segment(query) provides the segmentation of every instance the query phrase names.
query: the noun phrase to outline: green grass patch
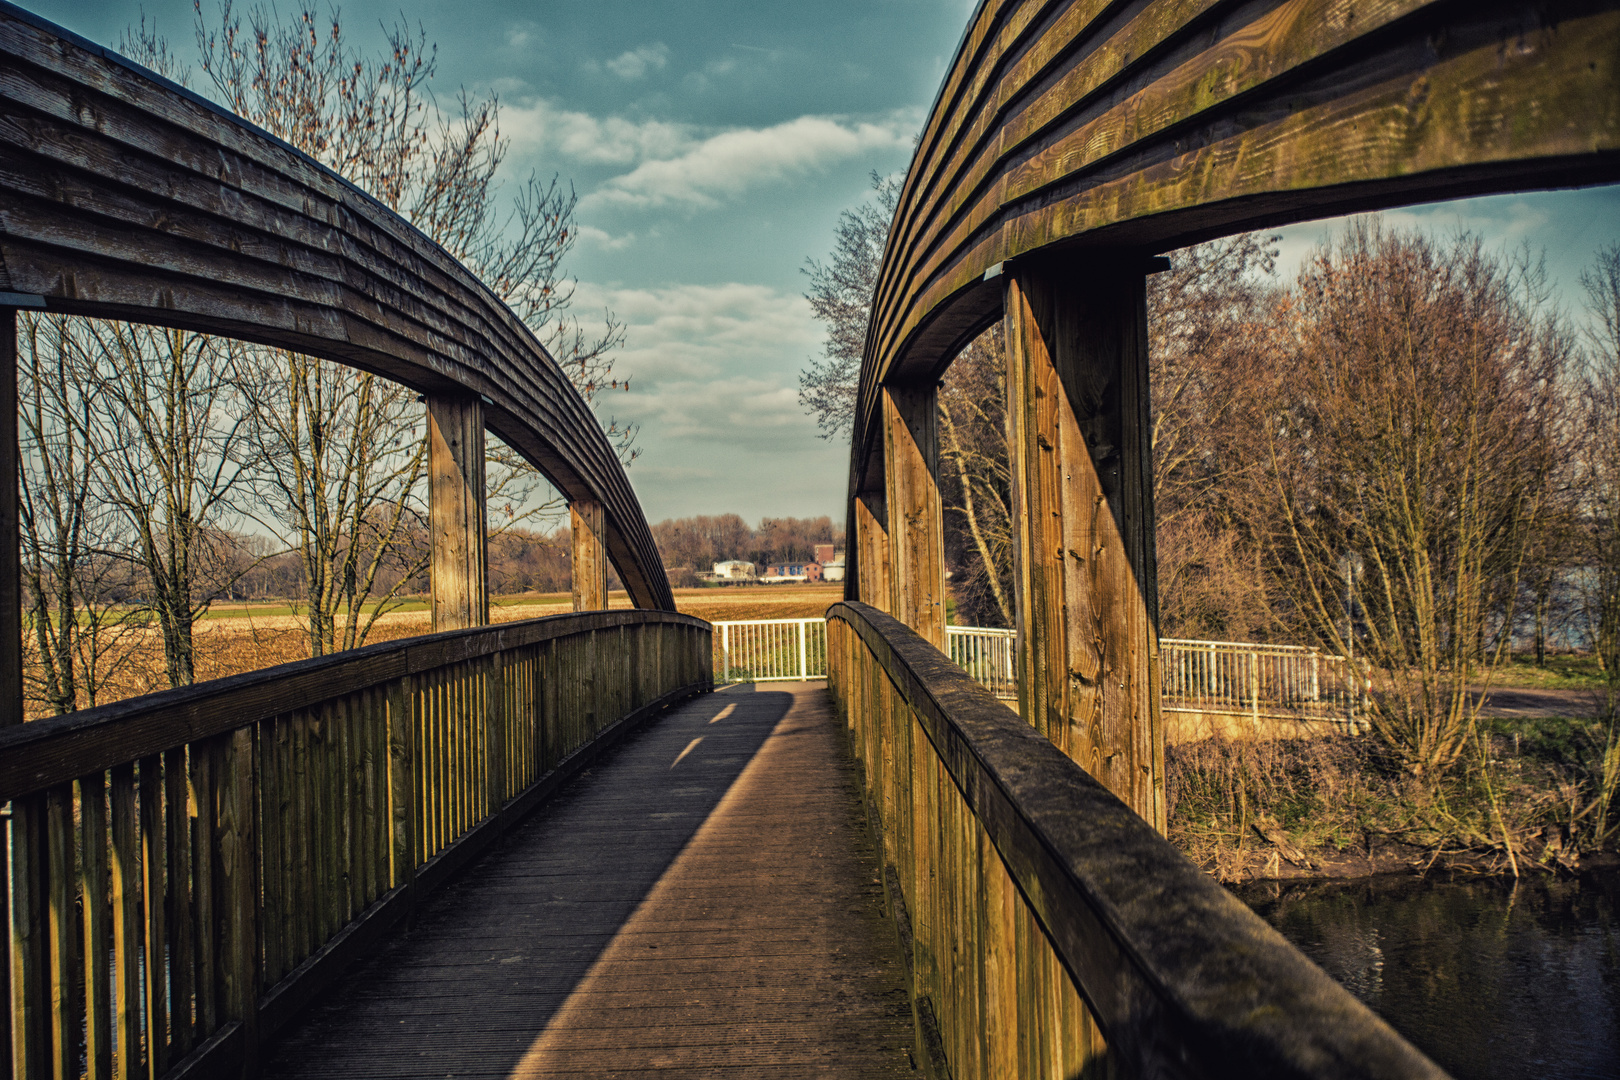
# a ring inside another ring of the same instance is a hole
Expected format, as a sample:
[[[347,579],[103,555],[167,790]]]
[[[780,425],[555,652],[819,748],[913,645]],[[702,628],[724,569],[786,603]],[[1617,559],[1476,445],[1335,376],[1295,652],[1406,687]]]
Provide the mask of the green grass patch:
[[[1530,655],[1516,655],[1511,662],[1503,664],[1492,677],[1492,686],[1508,688],[1551,689],[1599,689],[1604,685],[1605,677],[1595,656],[1588,654],[1561,654],[1548,657],[1546,667],[1537,667]]]

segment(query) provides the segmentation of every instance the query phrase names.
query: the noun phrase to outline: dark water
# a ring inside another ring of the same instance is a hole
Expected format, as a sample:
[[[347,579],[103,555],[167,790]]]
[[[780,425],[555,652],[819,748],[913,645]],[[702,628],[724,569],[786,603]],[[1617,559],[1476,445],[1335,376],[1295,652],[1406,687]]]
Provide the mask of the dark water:
[[[1302,886],[1250,885],[1236,891],[1255,911],[1458,1080],[1620,1078],[1620,871],[1558,881],[1445,880],[1404,878]]]

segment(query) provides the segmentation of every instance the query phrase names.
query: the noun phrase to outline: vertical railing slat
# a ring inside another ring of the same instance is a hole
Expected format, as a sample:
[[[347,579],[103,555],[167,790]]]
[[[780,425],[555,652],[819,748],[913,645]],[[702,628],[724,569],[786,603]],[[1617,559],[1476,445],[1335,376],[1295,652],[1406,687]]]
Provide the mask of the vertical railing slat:
[[[112,1074],[113,1052],[109,950],[110,940],[107,785],[105,772],[97,771],[79,780],[79,799],[82,837],[80,873],[84,929],[83,947],[85,998],[85,1048],[86,1074],[89,1080],[108,1080]]]

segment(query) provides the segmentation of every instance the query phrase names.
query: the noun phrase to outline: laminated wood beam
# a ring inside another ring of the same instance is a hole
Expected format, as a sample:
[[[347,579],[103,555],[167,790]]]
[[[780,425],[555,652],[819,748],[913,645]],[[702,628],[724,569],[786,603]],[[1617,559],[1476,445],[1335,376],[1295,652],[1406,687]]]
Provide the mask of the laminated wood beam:
[[[1156,569],[1147,368],[1146,289],[1140,260],[1020,264],[1006,276],[1007,381],[1020,714],[1161,832],[1165,829],[1163,731],[1159,698]]]

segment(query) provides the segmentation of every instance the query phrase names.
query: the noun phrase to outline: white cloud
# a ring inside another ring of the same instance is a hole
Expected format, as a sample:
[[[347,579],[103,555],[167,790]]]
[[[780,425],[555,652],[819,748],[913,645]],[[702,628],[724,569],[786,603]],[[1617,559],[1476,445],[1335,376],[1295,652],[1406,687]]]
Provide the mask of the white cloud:
[[[764,129],[735,129],[711,136],[675,156],[652,156],[630,172],[610,180],[582,200],[582,204],[602,204],[651,209],[673,204],[691,207],[712,207],[759,184],[818,171],[836,162],[879,149],[900,149],[910,146],[910,127],[897,118],[886,122],[843,122],[827,117],[805,116]]]
[[[604,66],[619,77],[631,81],[641,79],[650,71],[662,70],[668,64],[669,50],[662,42],[649,45],[645,45],[624,53],[614,59],[607,61]]]
[[[816,348],[821,335],[804,298],[753,284],[684,285],[653,289],[606,288],[582,282],[574,297],[576,310],[611,309],[626,325],[626,344],[616,355],[615,375],[631,377],[631,392],[611,402],[612,411],[630,417],[663,440],[779,445],[784,436],[812,437],[813,426],[797,401],[797,368]]]
[[[579,239],[589,247],[607,251],[621,251],[633,244],[638,237],[632,232],[616,236],[604,230],[588,225],[576,225],[575,232]]]
[[[524,104],[503,103],[501,115],[502,134],[511,138],[518,152],[554,154],[585,164],[629,165],[647,158],[676,155],[695,142],[688,125],[657,121],[633,121],[618,117],[599,118],[583,112],[565,109],[549,99],[538,99]]]

